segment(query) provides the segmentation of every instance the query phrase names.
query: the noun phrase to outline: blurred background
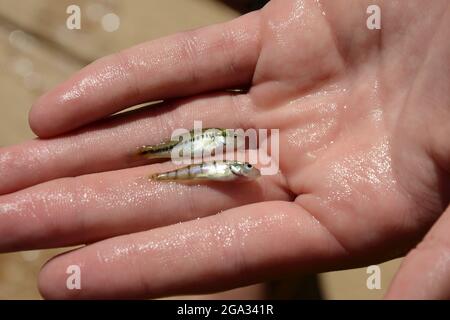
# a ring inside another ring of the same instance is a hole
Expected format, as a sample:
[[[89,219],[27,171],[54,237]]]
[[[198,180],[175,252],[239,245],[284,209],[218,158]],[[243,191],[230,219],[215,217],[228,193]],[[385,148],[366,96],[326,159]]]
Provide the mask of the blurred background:
[[[243,13],[260,7],[265,1],[239,0],[221,1],[207,0],[0,0],[0,147],[17,143],[35,137],[28,127],[27,114],[33,101],[40,95],[95,59],[141,42],[177,32],[232,19]],[[220,297],[227,298],[258,298],[262,297],[283,298],[364,299],[381,299],[400,263],[398,259],[381,265],[381,289],[369,290],[366,285],[368,274],[364,268],[280,280],[265,286],[266,294],[261,294],[261,285],[228,292]],[[41,299],[36,287],[38,272],[43,263],[54,255],[63,251],[59,250],[42,250],[0,255],[0,299]],[[81,10],[81,30],[69,30],[65,24],[69,15],[66,11],[70,5],[77,5]]]

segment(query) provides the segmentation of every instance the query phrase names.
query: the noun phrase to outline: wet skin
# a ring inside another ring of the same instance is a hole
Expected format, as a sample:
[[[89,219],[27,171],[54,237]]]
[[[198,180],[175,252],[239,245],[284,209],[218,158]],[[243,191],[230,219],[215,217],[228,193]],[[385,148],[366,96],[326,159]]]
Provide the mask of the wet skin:
[[[39,139],[0,149],[0,235],[0,251],[9,251],[93,243],[49,261],[40,273],[39,286],[45,298],[84,298],[157,297],[175,294],[200,293],[231,288],[268,279],[290,272],[318,272],[371,264],[408,254],[388,293],[388,298],[450,298],[450,213],[449,209],[450,121],[450,11],[448,1],[376,1],[382,11],[382,30],[368,30],[366,9],[373,1],[273,1],[261,10],[226,23],[149,42],[95,62],[38,100],[30,111],[30,124]],[[172,168],[169,164],[140,165],[129,159],[130,149],[164,141],[175,128],[191,128],[194,120],[202,120],[205,127],[234,128],[280,128],[279,174],[241,185],[187,185],[149,181],[143,177]],[[66,290],[67,266],[75,264],[81,267],[82,290]],[[162,99],[165,103],[94,122],[135,104]],[[248,87],[246,94],[223,92],[223,88]]]

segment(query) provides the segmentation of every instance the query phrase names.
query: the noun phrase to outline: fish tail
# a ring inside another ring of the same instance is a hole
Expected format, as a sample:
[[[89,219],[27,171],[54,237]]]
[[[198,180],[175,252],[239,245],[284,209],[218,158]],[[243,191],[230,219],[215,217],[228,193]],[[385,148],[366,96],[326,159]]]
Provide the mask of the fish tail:
[[[180,171],[183,169],[176,169],[178,170],[174,170],[166,172],[160,173],[156,173],[150,176],[150,179],[156,181],[170,181],[183,180],[184,176],[183,178],[180,174]]]
[[[169,158],[172,148],[171,146],[163,145],[158,145],[154,146],[143,146],[138,149],[137,154],[140,157],[144,157],[148,159],[154,159]]]
[[[149,179],[155,181],[160,181],[171,180],[168,176],[168,174],[166,173],[156,173],[149,176]]]
[[[160,181],[181,181],[194,179],[195,180],[197,178],[195,174],[191,171],[194,166],[190,165],[191,166],[184,167],[174,170],[168,172],[158,173],[151,175],[150,178],[151,180]]]

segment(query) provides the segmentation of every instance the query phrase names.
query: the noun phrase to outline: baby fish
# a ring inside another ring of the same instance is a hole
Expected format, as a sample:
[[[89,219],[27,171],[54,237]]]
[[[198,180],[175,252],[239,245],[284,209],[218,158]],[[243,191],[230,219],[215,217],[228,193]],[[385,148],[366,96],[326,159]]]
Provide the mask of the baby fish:
[[[192,158],[197,155],[200,157],[205,153],[205,155],[213,155],[216,150],[225,146],[225,145],[233,143],[235,148],[242,145],[242,142],[237,133],[227,129],[210,128],[208,129],[202,129],[200,134],[192,130],[186,135],[179,136],[178,140],[173,140],[156,145],[150,146],[144,146],[138,149],[138,155],[150,159],[166,159],[171,158],[173,150],[175,154],[181,158],[185,152]]]
[[[236,161],[213,161],[211,162],[206,162],[198,164],[194,164],[175,170],[163,173],[158,173],[151,176],[151,180],[162,181],[184,181],[197,180],[220,181],[244,181],[253,180],[261,176],[260,171],[249,163]]]

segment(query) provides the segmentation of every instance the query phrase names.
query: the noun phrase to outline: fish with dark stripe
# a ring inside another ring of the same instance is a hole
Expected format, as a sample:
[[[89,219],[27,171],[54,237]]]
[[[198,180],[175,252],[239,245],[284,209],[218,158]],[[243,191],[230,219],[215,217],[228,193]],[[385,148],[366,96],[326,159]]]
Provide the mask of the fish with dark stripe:
[[[160,181],[183,181],[198,180],[221,181],[245,181],[257,179],[261,175],[259,170],[249,163],[237,161],[213,161],[211,162],[205,162],[198,164],[194,164],[171,171],[162,173],[157,173],[149,177],[153,180]]]

